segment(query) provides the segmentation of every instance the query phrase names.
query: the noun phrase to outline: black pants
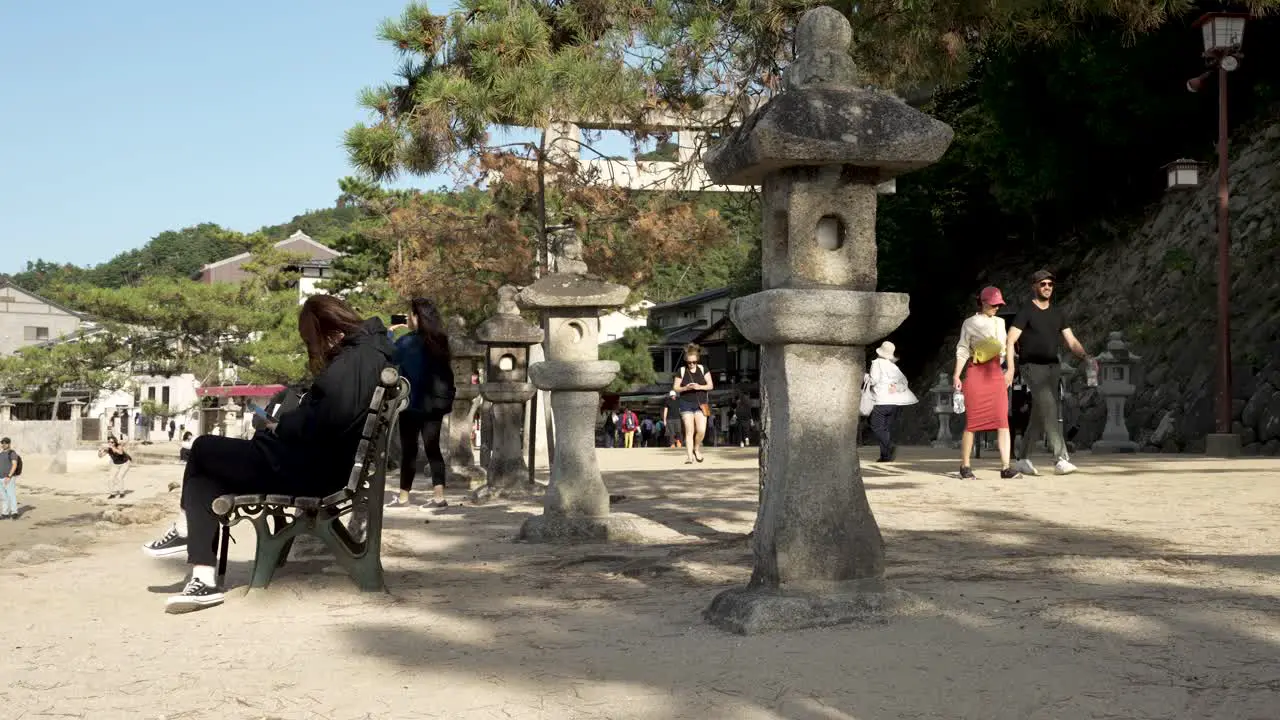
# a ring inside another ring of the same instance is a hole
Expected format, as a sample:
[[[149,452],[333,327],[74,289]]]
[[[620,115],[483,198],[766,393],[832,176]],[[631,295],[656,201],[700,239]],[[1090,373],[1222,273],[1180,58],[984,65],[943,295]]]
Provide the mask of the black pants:
[[[405,492],[411,491],[416,471],[418,453],[418,440],[420,435],[426,453],[433,486],[445,486],[445,463],[440,442],[444,413],[407,410],[401,413],[398,421],[401,446],[400,489]]]
[[[892,425],[898,414],[900,407],[891,405],[875,405],[869,417],[869,425],[871,430],[878,442],[880,450],[880,459],[885,460],[891,459],[893,454],[892,437]]]
[[[216,564],[216,546],[219,524],[211,509],[212,500],[224,494],[260,494],[325,495],[337,488],[317,492],[315,487],[304,491],[299,481],[293,481],[273,471],[261,449],[249,440],[212,435],[204,435],[195,439],[185,470],[182,487],[181,506],[188,524],[188,560],[189,564],[212,566]]]

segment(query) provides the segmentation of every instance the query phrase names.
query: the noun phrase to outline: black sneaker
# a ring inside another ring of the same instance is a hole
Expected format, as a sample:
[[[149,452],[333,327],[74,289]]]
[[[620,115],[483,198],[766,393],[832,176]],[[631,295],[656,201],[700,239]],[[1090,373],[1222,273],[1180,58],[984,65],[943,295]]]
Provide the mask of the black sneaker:
[[[975,479],[975,476],[970,467],[965,466],[961,466],[959,473],[959,479]]]
[[[178,614],[190,612],[221,604],[224,599],[223,591],[215,585],[207,585],[199,579],[194,578],[189,581],[180,594],[169,597],[166,601],[166,612],[170,614]]]
[[[165,557],[185,553],[187,549],[187,538],[179,534],[176,527],[172,527],[159,539],[142,545],[143,552],[152,557]]]
[[[424,511],[429,511],[448,507],[449,503],[445,500],[433,499],[422,505],[420,509]]]
[[[1000,477],[1003,479],[1017,479],[1022,477],[1022,475],[1014,466],[1000,470]]]

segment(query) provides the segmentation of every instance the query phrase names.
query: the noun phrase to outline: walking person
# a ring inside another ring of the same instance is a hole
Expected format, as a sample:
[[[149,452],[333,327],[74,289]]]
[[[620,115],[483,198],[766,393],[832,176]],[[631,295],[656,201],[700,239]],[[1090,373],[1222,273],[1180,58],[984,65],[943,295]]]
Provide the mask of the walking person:
[[[980,310],[963,322],[957,347],[953,383],[956,390],[964,393],[966,424],[961,443],[962,461],[959,475],[963,479],[973,479],[974,475],[970,466],[975,433],[996,430],[1001,463],[1001,479],[1017,478],[1020,474],[1010,466],[1011,446],[1008,412],[1008,389],[1012,383],[1014,369],[1011,363],[1008,372],[1002,372],[1001,361],[1005,357],[1008,335],[1004,320],[997,316],[998,309],[1005,304],[1001,291],[994,287],[986,287],[980,293]]]
[[[612,410],[607,410],[605,416],[604,424],[603,428],[605,441],[605,448],[610,449],[614,448],[616,444],[617,416]]]
[[[22,473],[22,460],[19,454],[12,449],[10,437],[2,437],[0,441],[0,519],[7,519],[17,520],[20,516],[16,493],[17,477]]]
[[[160,557],[185,553],[193,570],[182,592],[166,600],[167,613],[189,612],[223,603],[223,590],[217,586],[216,568],[219,522],[212,512],[211,502],[222,494],[282,494],[323,497],[346,485],[374,392],[379,385],[382,370],[392,364],[394,350],[380,318],[364,319],[335,295],[320,294],[309,297],[300,308],[298,326],[314,381],[296,409],[283,413],[250,439],[203,435],[195,440],[183,476],[180,516],[163,536],[143,546],[145,554]]]
[[[646,416],[640,423],[641,443],[642,448],[652,447],[654,435],[654,423],[652,419]]]
[[[1039,474],[1030,459],[1031,451],[1043,435],[1047,436],[1051,453],[1055,461],[1055,473],[1062,476],[1078,470],[1070,461],[1059,422],[1059,392],[1061,377],[1058,350],[1061,343],[1080,359],[1087,359],[1087,352],[1072,332],[1068,319],[1061,309],[1052,303],[1055,281],[1053,273],[1042,269],[1032,275],[1033,299],[1016,314],[1008,335],[1006,351],[1012,365],[1014,357],[1031,395],[1031,418],[1020,446],[1018,468],[1024,474],[1034,476]]]
[[[108,456],[111,462],[108,478],[108,499],[123,498],[126,494],[124,481],[131,468],[132,459],[126,449],[126,445],[117,440],[114,436],[110,436],[106,445],[100,448],[98,452],[98,457]]]
[[[673,389],[664,402],[661,419],[664,430],[664,441],[666,447],[681,447],[681,439],[682,433],[679,394]]]
[[[869,417],[869,425],[879,444],[879,456],[876,462],[892,462],[896,455],[896,448],[892,441],[892,427],[902,407],[916,404],[918,400],[910,389],[908,380],[897,365],[899,359],[895,354],[896,348],[893,342],[885,341],[876,350],[877,357],[872,362],[868,378],[874,406]]]
[[[171,419],[168,424],[168,438],[171,443],[174,439],[177,428],[175,421]]]
[[[395,361],[403,377],[409,380],[411,389],[409,404],[399,417],[400,455],[400,491],[386,507],[393,508],[408,506],[416,470],[419,437],[422,441],[432,481],[433,498],[422,506],[423,511],[447,507],[449,502],[445,498],[446,468],[440,441],[444,418],[451,409],[456,391],[447,336],[437,308],[430,300],[420,297],[412,300],[406,326],[396,325],[391,328],[407,327],[411,332],[396,340],[394,348]]]
[[[639,428],[639,420],[635,413],[628,407],[624,405],[620,419],[620,425],[623,436],[624,444],[624,448],[629,449],[633,448],[636,433]]]
[[[705,461],[700,451],[707,429],[707,423],[710,413],[709,394],[715,387],[710,373],[700,364],[701,348],[692,342],[684,347],[684,364],[674,379],[673,390],[679,397],[679,407],[681,420],[684,430],[684,439],[687,457],[686,464]]]

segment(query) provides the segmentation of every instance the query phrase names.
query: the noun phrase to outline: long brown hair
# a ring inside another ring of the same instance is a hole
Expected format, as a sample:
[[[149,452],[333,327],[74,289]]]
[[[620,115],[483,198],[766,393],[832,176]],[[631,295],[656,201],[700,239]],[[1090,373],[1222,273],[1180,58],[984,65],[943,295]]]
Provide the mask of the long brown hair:
[[[447,335],[444,330],[442,321],[437,308],[431,300],[423,297],[416,297],[411,302],[411,307],[416,319],[416,331],[429,357],[433,360],[446,364],[450,361],[450,354]]]
[[[339,298],[329,295],[322,294],[309,297],[303,304],[298,317],[298,329],[309,356],[308,367],[313,374],[320,374],[338,353],[341,337],[358,332],[364,320],[349,305]]]

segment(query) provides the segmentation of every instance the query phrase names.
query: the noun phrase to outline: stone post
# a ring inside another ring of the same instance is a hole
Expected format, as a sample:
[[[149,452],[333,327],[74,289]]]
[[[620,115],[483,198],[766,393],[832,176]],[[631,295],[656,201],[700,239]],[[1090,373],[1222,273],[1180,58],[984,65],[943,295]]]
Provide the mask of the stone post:
[[[1105,352],[1099,355],[1100,376],[1098,389],[1106,404],[1107,410],[1106,423],[1100,439],[1091,448],[1094,453],[1129,453],[1138,451],[1137,444],[1131,440],[1127,427],[1125,409],[1127,399],[1133,395],[1136,389],[1132,382],[1132,366],[1142,358],[1130,352],[1122,337],[1122,332],[1110,332]]]
[[[459,316],[449,319],[448,330],[452,369],[456,388],[456,393],[449,417],[447,437],[442,439],[447,463],[447,477],[452,482],[466,482],[472,489],[476,489],[483,484],[483,472],[476,464],[472,444],[472,414],[473,402],[479,395],[479,386],[471,383],[472,376],[476,371],[478,363],[485,355],[484,347],[467,336],[464,320]]]
[[[866,346],[887,335],[909,315],[906,294],[877,293],[875,218],[878,184],[937,161],[951,142],[952,129],[890,96],[861,86],[849,53],[852,32],[847,20],[835,9],[820,6],[805,13],[796,30],[796,60],[784,75],[784,89],[704,158],[710,178],[718,184],[762,185],[762,292],[735,300],[729,314],[742,335],[761,346],[762,414],[766,422],[761,454],[763,492],[754,532],[754,570],[748,586],[719,593],[704,615],[708,621],[722,628],[744,634],[853,622],[879,610],[885,601],[883,539],[866,497],[855,445]]]
[[[939,374],[937,384],[929,391],[934,397],[934,404],[933,411],[938,419],[939,427],[935,438],[930,445],[935,448],[955,448],[955,441],[951,429],[951,419],[954,412],[953,405],[954,387],[947,373],[943,372]]]
[[[520,292],[521,305],[540,310],[547,331],[546,360],[530,367],[530,378],[539,389],[550,391],[550,403],[555,424],[557,445],[552,462],[543,515],[527,520],[521,530],[521,538],[530,541],[608,539],[620,526],[609,519],[609,495],[601,476],[595,451],[595,422],[600,404],[600,391],[610,384],[620,368],[617,362],[599,360],[598,352],[601,310],[623,306],[631,289],[592,277],[581,257],[581,245],[574,233],[561,233],[556,272],[545,276]]]
[[[0,422],[8,422],[12,420],[12,412],[13,404],[5,400],[0,401]]]
[[[473,499],[479,504],[495,497],[529,496],[538,489],[530,480],[522,449],[522,433],[525,404],[537,390],[528,380],[528,364],[529,348],[543,340],[543,331],[521,319],[516,303],[517,289],[508,285],[498,289],[499,301],[496,313],[477,328],[475,337],[486,346],[486,376],[479,389],[484,399],[492,403],[490,414],[484,421],[491,426],[492,440],[485,484],[473,492]]]
[[[83,408],[85,403],[79,400],[73,400],[69,403],[70,409],[70,418],[72,425],[72,438],[73,446],[83,441]]]

